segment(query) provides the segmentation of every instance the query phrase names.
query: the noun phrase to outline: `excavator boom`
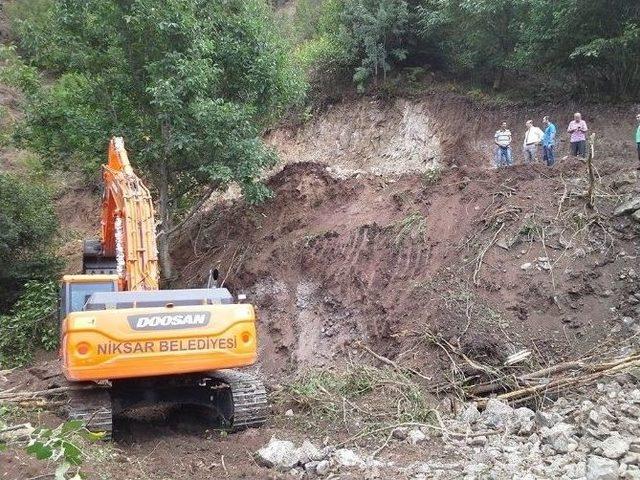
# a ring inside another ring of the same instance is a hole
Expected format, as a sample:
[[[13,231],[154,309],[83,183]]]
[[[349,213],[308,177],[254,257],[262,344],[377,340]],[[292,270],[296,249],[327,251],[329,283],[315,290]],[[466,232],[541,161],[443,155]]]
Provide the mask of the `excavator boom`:
[[[85,244],[84,273],[115,273],[119,276],[120,290],[136,291],[141,290],[157,290],[159,286],[159,274],[153,202],[149,191],[132,169],[121,137],[113,137],[109,143],[107,164],[103,166],[104,191],[101,218],[101,241],[90,240]]]

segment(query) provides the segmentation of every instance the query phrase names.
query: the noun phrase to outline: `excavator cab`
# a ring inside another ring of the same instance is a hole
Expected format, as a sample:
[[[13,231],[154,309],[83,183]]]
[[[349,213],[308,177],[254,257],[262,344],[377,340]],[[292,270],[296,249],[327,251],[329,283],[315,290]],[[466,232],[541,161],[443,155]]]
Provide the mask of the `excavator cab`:
[[[90,298],[94,293],[105,292],[117,292],[119,276],[113,273],[112,275],[65,275],[62,280],[59,297],[60,315],[61,320],[67,317],[69,313],[74,312],[82,311]]]

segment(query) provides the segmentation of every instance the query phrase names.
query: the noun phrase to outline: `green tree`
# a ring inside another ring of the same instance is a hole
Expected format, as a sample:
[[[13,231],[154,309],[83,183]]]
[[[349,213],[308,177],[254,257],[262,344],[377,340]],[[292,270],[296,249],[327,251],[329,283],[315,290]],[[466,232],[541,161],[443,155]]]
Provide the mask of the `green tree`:
[[[534,69],[557,76],[564,76],[567,83],[572,83],[580,93],[602,92],[617,97],[636,98],[640,93],[640,70],[638,66],[638,53],[640,49],[640,2],[628,0],[595,0],[587,2],[576,0],[541,0],[532,11],[520,42],[520,63],[523,68]]]
[[[490,82],[494,89],[500,89],[507,72],[515,68],[516,47],[521,37],[530,3],[526,0],[426,0],[419,8],[419,23],[424,42],[438,44],[450,62],[449,70],[453,73],[465,75],[483,82]]]
[[[57,229],[57,220],[53,209],[51,195],[47,188],[31,181],[26,181],[16,176],[0,172],[0,312],[6,311],[20,294],[25,283],[34,279],[47,279],[58,272],[60,264],[52,250],[52,242]]]
[[[156,189],[160,222],[158,236],[159,253],[164,279],[173,277],[169,254],[171,236],[185,215],[214,189],[238,182],[249,201],[258,201],[269,196],[269,191],[259,180],[262,171],[274,163],[276,155],[261,142],[262,131],[304,93],[304,82],[290,59],[287,46],[275,28],[271,12],[264,0],[24,0],[27,5],[34,1],[38,9],[20,8],[13,11],[13,26],[25,55],[39,66],[56,72],[59,76],[53,85],[30,97],[22,140],[48,158],[65,160],[94,169],[102,161],[109,136],[115,134],[124,136],[134,164]]]
[[[385,81],[387,74],[391,69],[394,61],[402,61],[406,59],[407,51],[404,47],[408,31],[409,13],[407,2],[396,0],[350,0],[345,2],[342,18],[342,28],[341,35],[347,50],[353,58],[358,61],[353,78],[361,92],[369,79],[376,81],[381,77]]]
[[[60,325],[56,313],[58,298],[58,290],[57,283],[49,280],[31,280],[25,284],[23,293],[15,303],[8,314],[0,316],[0,365],[4,367],[25,364],[31,360],[36,349],[40,348],[50,351],[55,349],[59,343],[59,333]]]

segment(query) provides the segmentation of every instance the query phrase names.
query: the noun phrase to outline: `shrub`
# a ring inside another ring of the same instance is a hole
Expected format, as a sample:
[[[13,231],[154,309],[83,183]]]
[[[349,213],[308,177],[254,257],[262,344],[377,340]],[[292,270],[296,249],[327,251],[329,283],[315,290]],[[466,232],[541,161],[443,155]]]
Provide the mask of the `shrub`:
[[[0,316],[0,366],[7,367],[25,364],[31,360],[36,349],[40,348],[50,351],[55,349],[59,342],[59,327],[57,317],[57,286],[55,282],[49,281],[30,281],[25,286],[24,292],[15,304],[9,314]]]
[[[0,313],[7,310],[19,295],[24,285],[30,280],[38,279],[42,280],[50,278],[58,272],[60,263],[52,251],[53,239],[58,227],[49,188],[32,181],[26,181],[14,175],[0,172]]]

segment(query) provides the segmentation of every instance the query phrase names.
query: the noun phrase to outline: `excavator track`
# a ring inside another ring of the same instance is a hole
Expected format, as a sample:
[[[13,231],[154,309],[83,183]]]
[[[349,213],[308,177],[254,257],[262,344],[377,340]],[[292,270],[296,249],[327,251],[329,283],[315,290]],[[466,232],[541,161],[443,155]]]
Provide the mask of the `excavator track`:
[[[70,392],[67,407],[67,415],[70,420],[82,420],[88,430],[95,433],[104,433],[103,440],[111,440],[113,429],[113,417],[111,396],[108,387],[95,384],[95,388],[91,388],[73,391]]]
[[[112,385],[95,383],[80,384],[61,378],[55,382],[54,387],[72,387],[62,395],[66,398],[64,412],[69,419],[83,421],[90,432],[104,433],[103,440],[112,440],[114,409],[121,412],[123,409],[170,403],[200,405],[207,408],[211,413],[209,426],[230,432],[235,432],[250,428],[256,428],[265,423],[268,412],[268,402],[264,384],[252,374],[232,369],[223,369],[202,374],[138,379],[126,382],[118,381]]]
[[[232,395],[226,397],[226,401],[232,405],[215,405],[218,409],[228,412],[224,417],[223,429],[233,432],[260,426],[267,420],[268,402],[265,388],[262,382],[250,374],[236,370],[224,369],[208,373],[214,380],[222,382],[222,386],[226,385]]]

